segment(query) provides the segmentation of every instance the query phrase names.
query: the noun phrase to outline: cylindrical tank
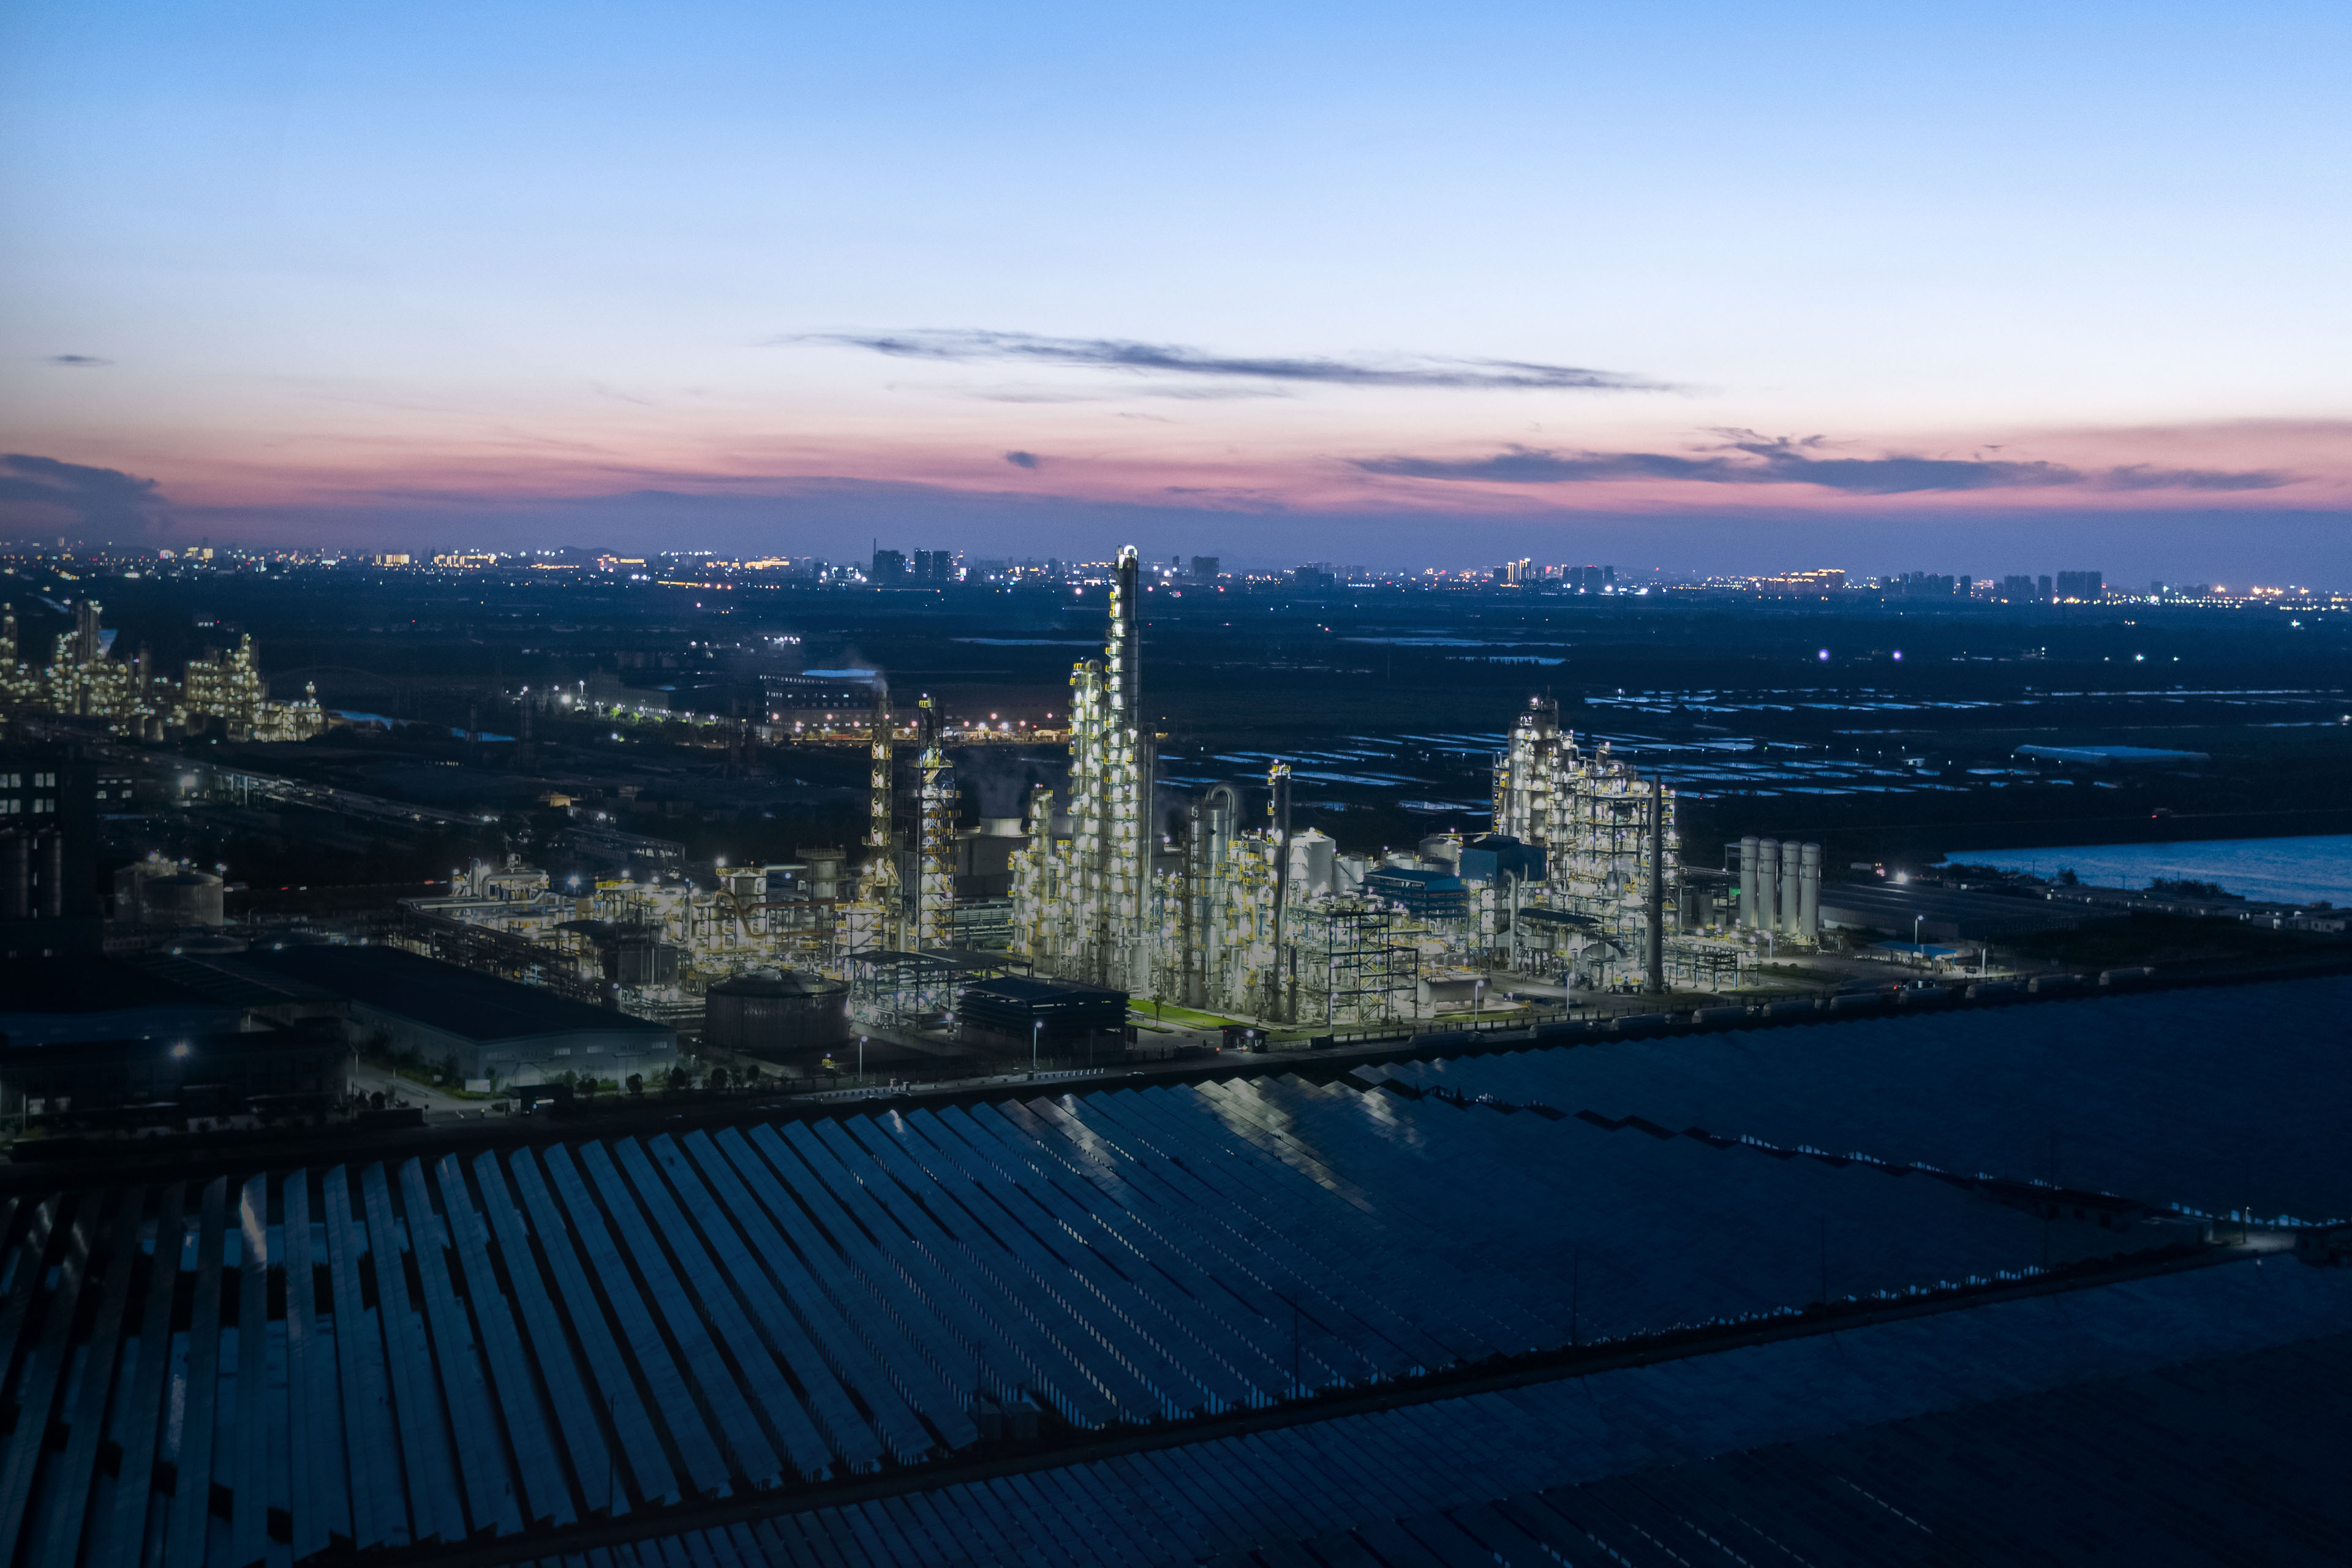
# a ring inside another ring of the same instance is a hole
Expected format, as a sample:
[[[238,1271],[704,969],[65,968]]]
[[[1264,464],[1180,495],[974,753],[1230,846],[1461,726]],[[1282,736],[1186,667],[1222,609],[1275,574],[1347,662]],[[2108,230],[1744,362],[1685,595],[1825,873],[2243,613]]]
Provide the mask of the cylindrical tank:
[[[1290,876],[1296,880],[1302,881],[1308,896],[1333,891],[1337,852],[1336,841],[1315,828],[1294,834],[1291,846]]]
[[[802,853],[810,868],[811,896],[819,901],[839,898],[839,879],[842,867],[846,858],[845,850],[837,847],[805,848]]]
[[[1802,934],[1801,906],[1803,878],[1801,846],[1791,841],[1783,845],[1783,870],[1780,914],[1780,930],[1790,934]]]
[[[1774,838],[1759,838],[1758,843],[1758,897],[1756,904],[1759,930],[1772,931],[1779,930],[1779,887],[1780,872],[1780,843]]]
[[[1760,928],[1758,869],[1759,838],[1749,834],[1739,840],[1738,919],[1741,924],[1750,930]]]
[[[845,1042],[848,1037],[845,983],[788,970],[780,974],[735,976],[710,985],[705,999],[705,1042],[711,1046],[770,1060],[786,1060],[824,1052]]]
[[[1804,843],[1801,847],[1801,893],[1800,910],[1799,934],[1810,940],[1818,940],[1820,933],[1819,897],[1822,866],[1822,848],[1818,843]]]
[[[19,832],[8,836],[0,845],[0,917],[19,919],[33,915],[33,841],[30,833]]]
[[[63,834],[60,830],[43,834],[39,876],[40,910],[44,917],[56,920],[64,914]]]
[[[1458,871],[1463,841],[1459,835],[1440,834],[1424,837],[1418,845],[1418,852],[1424,861],[1442,863],[1449,871]]]
[[[145,924],[172,927],[219,927],[225,923],[224,884],[218,875],[190,869],[142,879],[139,892]]]

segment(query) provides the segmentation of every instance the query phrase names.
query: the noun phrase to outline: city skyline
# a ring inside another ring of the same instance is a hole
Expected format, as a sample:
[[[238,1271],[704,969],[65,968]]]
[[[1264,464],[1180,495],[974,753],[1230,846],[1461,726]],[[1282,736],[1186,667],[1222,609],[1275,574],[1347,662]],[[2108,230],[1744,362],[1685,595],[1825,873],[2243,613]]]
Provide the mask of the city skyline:
[[[1397,9],[1138,20],[1028,7],[981,20],[943,8],[791,19],[716,4],[655,26],[621,12],[415,10],[379,21],[208,7],[16,16],[5,185],[24,221],[5,267],[20,308],[0,330],[0,532],[139,542],[824,550],[878,531],[1042,555],[1132,536],[1226,555],[1425,562],[1434,535],[1477,557],[1618,559],[1671,570],[1765,571],[1815,558],[1893,573],[1927,558],[2000,562],[2054,548],[2134,578],[2342,580],[2352,479],[2342,363],[2343,111],[2328,83],[2344,19],[2302,4],[2215,18],[2185,8],[1892,19],[1822,5],[1769,18],[1707,5],[1640,17],[1495,7],[1481,26],[1440,26]]]

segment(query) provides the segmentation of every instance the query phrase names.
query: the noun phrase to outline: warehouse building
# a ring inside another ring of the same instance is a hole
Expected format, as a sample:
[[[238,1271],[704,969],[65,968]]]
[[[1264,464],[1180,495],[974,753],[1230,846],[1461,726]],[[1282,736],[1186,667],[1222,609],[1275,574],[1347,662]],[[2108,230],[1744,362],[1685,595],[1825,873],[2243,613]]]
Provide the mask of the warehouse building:
[[[459,1077],[529,1084],[572,1071],[622,1081],[630,1074],[666,1073],[677,1064],[677,1033],[668,1026],[560,996],[545,990],[498,978],[390,947],[329,945],[252,952],[214,961],[213,966],[274,984],[288,995],[328,1001],[348,1023],[355,1038],[438,1064],[454,1059]]]

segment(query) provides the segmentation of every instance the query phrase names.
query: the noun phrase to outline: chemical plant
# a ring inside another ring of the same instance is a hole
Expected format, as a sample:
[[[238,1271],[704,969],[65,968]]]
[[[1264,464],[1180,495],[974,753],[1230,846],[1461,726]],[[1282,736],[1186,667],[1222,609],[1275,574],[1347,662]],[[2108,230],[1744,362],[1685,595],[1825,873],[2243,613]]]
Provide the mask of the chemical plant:
[[[186,660],[181,682],[156,673],[145,648],[127,661],[111,657],[116,636],[100,625],[101,605],[87,596],[73,605],[74,630],[58,635],[47,664],[37,665],[22,658],[14,605],[0,603],[0,709],[103,721],[109,732],[133,741],[158,743],[215,730],[233,742],[299,742],[320,734],[327,726],[314,689],[294,702],[273,701],[259,669],[253,637],[242,635],[236,648]]]
[[[883,677],[870,679],[867,833],[855,868],[844,849],[808,849],[793,861],[718,867],[701,884],[651,865],[563,885],[520,861],[458,872],[448,895],[408,900],[425,951],[583,997],[612,992],[630,1010],[683,1024],[719,1010],[734,1019],[765,982],[779,1056],[841,1044],[849,1029],[936,1032],[990,1015],[960,1005],[974,986],[1022,985],[1029,1030],[956,1029],[959,1044],[1029,1048],[1049,1001],[1090,993],[1200,1016],[1200,1024],[1357,1029],[1480,1008],[1489,988],[1565,1001],[1579,993],[1730,989],[1754,958],[1819,936],[1819,846],[1746,841],[1737,892],[1683,868],[1675,792],[1599,745],[1581,746],[1548,695],[1529,699],[1493,762],[1491,832],[1430,835],[1408,850],[1353,851],[1317,830],[1293,831],[1290,765],[1271,764],[1260,810],[1227,783],[1186,798],[1155,777],[1159,736],[1143,716],[1139,556],[1127,548],[1111,574],[1104,650],[1069,674],[1067,787],[1033,786],[1024,818],[962,826],[944,715],[928,696],[899,724]],[[1009,897],[958,897],[959,872],[992,847],[1009,871]],[[908,746],[917,752],[908,789],[898,763]],[[728,1024],[729,1038],[764,1038],[755,1027]]]

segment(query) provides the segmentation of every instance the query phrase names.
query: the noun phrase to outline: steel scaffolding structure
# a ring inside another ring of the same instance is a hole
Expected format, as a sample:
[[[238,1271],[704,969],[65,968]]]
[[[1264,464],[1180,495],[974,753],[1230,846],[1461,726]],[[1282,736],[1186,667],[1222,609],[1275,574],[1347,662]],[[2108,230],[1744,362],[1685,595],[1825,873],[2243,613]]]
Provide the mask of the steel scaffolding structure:
[[[1662,982],[1661,967],[1679,920],[1669,891],[1678,880],[1679,847],[1675,794],[1614,756],[1606,742],[1588,754],[1559,723],[1558,704],[1549,697],[1537,697],[1521,714],[1495,765],[1495,831],[1545,850],[1544,876],[1515,891],[1522,908],[1575,914],[1575,970],[1597,984],[1639,975],[1647,982]],[[1514,942],[1514,953],[1528,951],[1530,944]],[[1538,942],[1537,952],[1555,951]]]
[[[1133,546],[1119,552],[1114,574],[1104,658],[1076,664],[1071,676],[1068,837],[1055,836],[1050,795],[1032,794],[1031,843],[1015,866],[1015,934],[1047,973],[1129,991],[1149,988],[1150,973],[1146,935],[1153,910],[1150,805],[1152,792],[1153,739],[1139,721],[1139,559]]]
[[[1297,940],[1290,944],[1295,995],[1287,1021],[1342,1026],[1391,1023],[1412,1015],[1420,973],[1420,952],[1414,940],[1426,930],[1408,921],[1387,901],[1356,894],[1317,899],[1296,912]]]
[[[919,700],[923,743],[919,763],[918,830],[918,862],[914,929],[917,942],[927,946],[944,946],[953,941],[955,831],[960,793],[941,744],[938,710],[928,696]]]
[[[867,854],[861,869],[858,897],[846,911],[844,926],[845,947],[848,954],[898,948],[903,921],[895,837],[893,783],[895,743],[887,682],[879,677],[875,679],[869,733],[870,773],[869,827],[866,842]]]

